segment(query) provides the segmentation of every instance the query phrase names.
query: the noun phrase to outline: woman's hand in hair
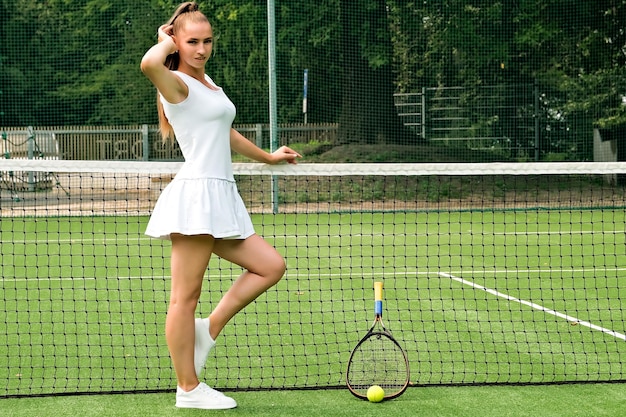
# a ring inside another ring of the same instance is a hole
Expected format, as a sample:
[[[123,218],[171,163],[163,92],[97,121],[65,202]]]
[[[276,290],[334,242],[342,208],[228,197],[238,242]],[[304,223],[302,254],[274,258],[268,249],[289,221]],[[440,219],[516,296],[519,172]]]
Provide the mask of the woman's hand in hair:
[[[172,48],[172,53],[176,51],[177,47],[175,43],[173,37],[172,39],[173,34],[172,29],[173,31],[173,26],[171,25],[167,25],[167,24],[159,27],[157,33],[158,39],[158,43],[165,42],[171,42]]]

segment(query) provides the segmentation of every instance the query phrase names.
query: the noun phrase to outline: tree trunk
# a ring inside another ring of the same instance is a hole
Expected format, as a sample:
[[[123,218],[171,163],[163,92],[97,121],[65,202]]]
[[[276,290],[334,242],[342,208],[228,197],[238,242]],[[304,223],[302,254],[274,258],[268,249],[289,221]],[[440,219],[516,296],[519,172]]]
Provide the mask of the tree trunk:
[[[404,126],[397,114],[393,98],[394,90],[392,63],[392,45],[389,33],[385,0],[367,0],[363,1],[341,0],[341,25],[342,29],[341,56],[343,70],[342,77],[342,106],[339,118],[338,142],[342,144],[353,143],[371,144],[380,143],[395,143],[414,144],[420,139]]]

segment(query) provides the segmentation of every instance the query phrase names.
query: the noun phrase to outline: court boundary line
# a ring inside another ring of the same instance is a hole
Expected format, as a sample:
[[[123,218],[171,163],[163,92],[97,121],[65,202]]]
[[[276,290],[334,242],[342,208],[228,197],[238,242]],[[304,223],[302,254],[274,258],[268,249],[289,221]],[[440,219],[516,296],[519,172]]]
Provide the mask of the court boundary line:
[[[619,272],[626,271],[626,267],[580,267],[576,268],[547,268],[525,269],[512,270],[510,269],[486,269],[460,270],[455,273],[464,274],[478,274],[485,275],[512,274],[545,273],[556,273],[560,272],[577,273],[581,273],[593,271],[612,271]],[[116,275],[113,277],[97,277],[93,276],[89,277],[83,276],[77,278],[71,277],[45,277],[44,280],[49,281],[63,281],[86,280],[92,280],[108,278],[115,279],[129,279],[170,278],[170,275],[148,274],[150,275]],[[434,273],[439,274],[445,274],[442,272],[438,272],[428,269],[423,271],[401,270],[391,272],[385,271],[381,268],[377,268],[381,270],[367,272],[359,271],[360,276],[380,277],[404,275],[405,276],[430,276]],[[308,276],[312,275],[320,277],[331,278],[342,277],[346,274],[338,273],[305,273],[291,272],[291,277],[289,269],[286,273],[285,278],[296,278],[300,276]],[[32,277],[14,277],[10,280],[4,277],[0,276],[0,282],[29,281],[35,279]],[[209,272],[204,278],[219,278],[223,276],[223,272]],[[224,271],[230,269],[229,267],[223,267]],[[232,270],[238,270],[233,265]],[[218,259],[214,262],[221,262]]]
[[[626,233],[626,229],[620,230],[604,230],[600,231],[588,230],[571,230],[519,232],[515,231],[496,232],[492,233],[476,232],[472,230],[460,231],[454,233],[402,233],[394,235],[400,237],[414,237],[421,238],[433,236],[453,236],[468,234],[475,236],[534,236],[557,235],[589,235],[593,234],[606,235],[618,235]],[[99,235],[91,234],[92,238],[71,238],[64,237],[60,239],[30,239],[26,238],[18,240],[17,239],[7,242],[16,244],[63,243],[86,242],[90,243],[97,241],[96,243],[114,241],[119,241],[119,237],[117,237],[112,233],[100,233]],[[345,235],[337,234],[318,236],[313,237],[328,239],[339,239],[349,237],[385,237],[384,233],[373,233],[371,234],[355,234]],[[298,239],[302,236],[288,234],[290,235],[269,235],[263,236],[265,240]],[[136,235],[131,240],[146,241],[160,241],[141,232]],[[72,234],[71,230],[70,231],[54,232],[58,235],[63,235]],[[14,233],[10,230],[2,233]],[[36,232],[26,232],[33,234]]]
[[[626,335],[613,330],[602,327],[570,315],[553,310],[536,303],[518,298],[484,286],[457,276],[443,272],[439,272],[438,275],[471,287],[475,289],[478,289],[501,298],[524,305],[543,312],[566,320],[591,329],[602,332],[621,340],[626,341]]]

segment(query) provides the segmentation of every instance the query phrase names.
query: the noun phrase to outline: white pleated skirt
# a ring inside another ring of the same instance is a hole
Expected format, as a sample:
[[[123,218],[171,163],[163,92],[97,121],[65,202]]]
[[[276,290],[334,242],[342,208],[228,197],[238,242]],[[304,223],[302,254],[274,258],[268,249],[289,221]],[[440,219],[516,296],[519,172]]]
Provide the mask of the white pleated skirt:
[[[255,233],[251,219],[240,196],[234,181],[213,178],[191,179],[181,179],[175,178],[162,192],[156,203],[147,226],[145,234],[151,237],[170,240],[170,233],[178,233],[186,235],[208,234],[216,238],[231,239],[245,239]]]

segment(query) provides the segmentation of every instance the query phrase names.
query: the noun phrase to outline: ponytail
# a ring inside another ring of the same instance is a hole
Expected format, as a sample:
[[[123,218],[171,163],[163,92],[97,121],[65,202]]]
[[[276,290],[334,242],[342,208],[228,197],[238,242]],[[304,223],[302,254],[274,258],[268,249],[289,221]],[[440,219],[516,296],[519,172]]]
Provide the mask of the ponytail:
[[[178,6],[174,13],[166,23],[166,25],[173,25],[173,34],[189,20],[204,21],[209,21],[199,10],[198,4],[194,2],[185,2]],[[159,119],[159,131],[163,140],[166,141],[174,139],[174,131],[164,112],[163,106],[158,93],[157,95],[157,107]],[[164,65],[170,70],[174,71],[178,69],[180,62],[180,57],[178,51],[167,56]],[[188,14],[189,17],[185,16],[185,18],[179,19],[179,17],[184,14]]]

